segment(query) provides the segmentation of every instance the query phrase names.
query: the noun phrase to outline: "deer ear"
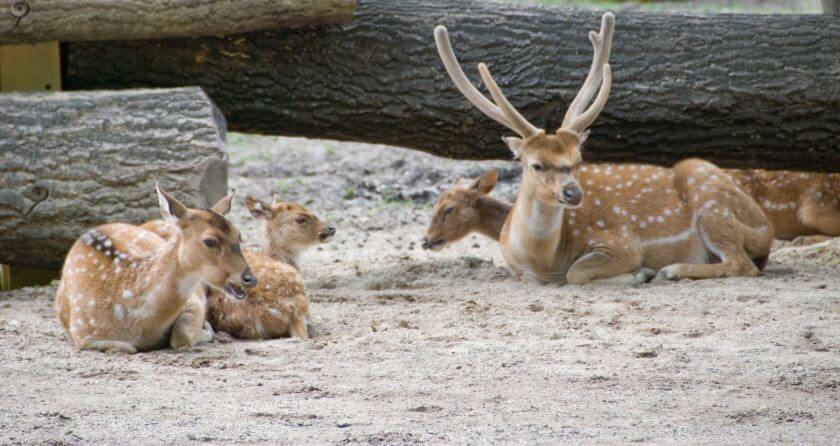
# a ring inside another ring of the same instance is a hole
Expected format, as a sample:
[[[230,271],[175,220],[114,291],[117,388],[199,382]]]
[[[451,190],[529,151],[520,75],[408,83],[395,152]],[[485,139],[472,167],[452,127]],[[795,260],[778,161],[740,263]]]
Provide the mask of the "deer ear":
[[[580,134],[576,132],[567,129],[561,128],[556,131],[556,136],[563,148],[565,149],[573,147],[579,147],[582,142],[582,139],[588,138],[588,131]]]
[[[516,137],[503,137],[502,139],[514,155],[514,160],[519,160],[521,155],[521,151],[524,145],[524,140],[520,138]]]
[[[246,205],[252,216],[258,219],[271,219],[273,215],[272,207],[266,203],[260,200],[256,199],[250,195],[246,195]]]
[[[495,186],[497,182],[499,173],[498,170],[492,170],[483,174],[483,175],[476,179],[472,186],[472,189],[477,190],[480,194],[485,195],[489,194]]]
[[[171,224],[177,225],[178,221],[187,214],[187,207],[170,194],[161,188],[157,182],[155,186],[158,195],[162,218],[166,221]]]
[[[234,189],[229,194],[221,199],[215,204],[212,206],[211,210],[221,215],[225,216],[230,212],[233,198],[234,198],[236,193]]]

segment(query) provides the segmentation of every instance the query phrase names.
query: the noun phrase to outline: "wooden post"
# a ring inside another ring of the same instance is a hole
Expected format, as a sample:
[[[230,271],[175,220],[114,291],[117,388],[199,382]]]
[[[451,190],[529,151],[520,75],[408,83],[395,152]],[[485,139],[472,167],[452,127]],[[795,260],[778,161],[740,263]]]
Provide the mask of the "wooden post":
[[[14,92],[57,91],[61,89],[61,72],[59,42],[43,42],[35,44],[5,45],[0,46],[0,92]],[[59,270],[32,268],[15,265],[8,265],[0,264],[0,291],[4,291],[27,286],[48,284],[51,280],[59,278],[60,274]]]
[[[61,90],[61,76],[59,42],[45,42],[34,44],[6,45],[0,46],[0,92],[56,91]]]
[[[822,0],[823,13],[827,15],[840,15],[840,0]]]

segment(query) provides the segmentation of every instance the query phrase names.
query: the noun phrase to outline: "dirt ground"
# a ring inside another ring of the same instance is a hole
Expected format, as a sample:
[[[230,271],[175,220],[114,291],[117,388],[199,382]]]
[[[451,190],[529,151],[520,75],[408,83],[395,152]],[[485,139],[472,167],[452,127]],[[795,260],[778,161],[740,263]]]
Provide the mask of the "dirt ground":
[[[555,443],[840,444],[840,240],[807,247],[783,247],[775,251],[762,277],[649,284],[636,287],[546,286],[509,279],[496,244],[475,236],[437,253],[423,252],[419,243],[436,193],[461,175],[474,176],[490,167],[503,168],[497,196],[512,198],[519,173],[514,162],[456,162],[396,148],[331,142],[235,136],[231,135],[231,187],[269,199],[272,193],[304,203],[339,229],[335,240],[308,253],[302,263],[312,302],[312,339],[239,342],[222,335],[212,343],[182,352],[162,351],[128,356],[76,351],[63,334],[51,307],[56,285],[0,293],[0,444],[173,444],[228,443],[267,444]],[[231,219],[242,228],[248,247],[257,247],[259,234],[240,197]]]

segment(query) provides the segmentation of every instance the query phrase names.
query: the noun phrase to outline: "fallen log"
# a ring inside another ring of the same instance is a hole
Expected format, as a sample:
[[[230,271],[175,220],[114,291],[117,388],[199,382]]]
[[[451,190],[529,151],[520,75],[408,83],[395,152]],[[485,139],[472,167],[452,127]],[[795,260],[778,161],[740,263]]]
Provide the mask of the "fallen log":
[[[14,0],[0,9],[0,43],[29,43],[43,41],[69,41],[147,39],[174,37],[191,37],[221,35],[280,28],[297,28],[314,25],[342,24],[351,21],[356,0],[210,0],[138,1],[112,0],[93,1],[83,0]]]
[[[505,130],[469,105],[449,80],[437,56],[432,35],[434,24],[448,25],[452,43],[469,77],[478,83],[477,62],[485,61],[510,100],[532,123],[553,130],[562,120],[564,111],[582,83],[591,61],[591,47],[585,34],[600,24],[597,12],[463,0],[360,0],[353,22],[346,27],[313,31],[261,32],[221,38],[181,39],[142,42],[74,43],[67,45],[66,89],[81,89],[200,84],[225,113],[232,131],[329,138],[399,145],[455,158],[507,158],[510,154],[500,140]],[[725,15],[701,16],[623,12],[617,15],[612,61],[614,80],[610,101],[592,129],[585,156],[589,161],[639,161],[668,164],[689,156],[702,156],[728,167],[792,168],[840,171],[840,81],[840,19],[821,15]]]
[[[224,151],[225,121],[199,87],[183,89],[0,95],[0,263],[58,269],[74,240],[86,229],[101,223],[115,221],[137,223],[160,216],[154,185],[156,180],[186,203],[196,206],[207,206],[225,195],[227,187],[227,159]]]

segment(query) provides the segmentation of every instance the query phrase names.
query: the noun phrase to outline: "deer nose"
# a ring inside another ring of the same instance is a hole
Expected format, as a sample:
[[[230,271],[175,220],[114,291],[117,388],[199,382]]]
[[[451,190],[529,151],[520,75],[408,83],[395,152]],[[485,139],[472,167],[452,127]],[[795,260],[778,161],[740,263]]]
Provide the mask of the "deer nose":
[[[565,186],[562,192],[563,201],[567,204],[573,205],[577,205],[581,203],[583,197],[583,193],[581,189],[577,183],[573,183]]]
[[[328,226],[325,231],[326,233],[327,234],[331,236],[335,234],[336,232],[335,228],[332,226]]]
[[[244,287],[248,288],[252,288],[256,286],[258,282],[257,277],[253,275],[249,267],[244,270],[241,276],[242,283]]]
[[[423,237],[422,248],[425,250],[429,249],[429,241],[427,237]]]

